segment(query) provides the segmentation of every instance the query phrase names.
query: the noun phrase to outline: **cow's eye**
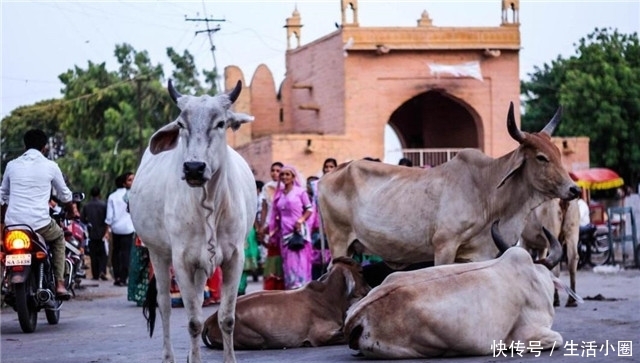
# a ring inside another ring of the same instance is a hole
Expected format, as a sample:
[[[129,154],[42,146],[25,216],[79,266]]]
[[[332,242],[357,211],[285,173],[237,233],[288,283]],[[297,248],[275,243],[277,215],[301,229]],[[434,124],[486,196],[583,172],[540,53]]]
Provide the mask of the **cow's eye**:
[[[219,121],[216,125],[215,127],[219,129],[223,128],[225,124],[225,122],[223,121]]]
[[[178,121],[177,124],[179,128],[184,129],[185,127],[184,123],[180,121]]]
[[[548,158],[544,155],[540,154],[539,153],[536,157],[537,160],[541,162],[549,162]]]

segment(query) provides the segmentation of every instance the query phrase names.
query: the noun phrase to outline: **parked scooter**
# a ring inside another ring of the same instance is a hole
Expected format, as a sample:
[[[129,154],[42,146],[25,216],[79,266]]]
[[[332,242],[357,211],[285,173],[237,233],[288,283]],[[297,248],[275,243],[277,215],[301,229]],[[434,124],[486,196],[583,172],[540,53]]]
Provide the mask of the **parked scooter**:
[[[56,299],[55,293],[56,281],[53,269],[53,254],[43,237],[35,232],[30,226],[23,224],[6,225],[3,231],[3,237],[2,282],[1,291],[4,296],[4,302],[13,308],[17,313],[20,326],[23,332],[30,333],[35,331],[37,323],[37,313],[44,309],[48,323],[54,325],[59,322],[60,311],[63,301]],[[67,258],[69,261],[65,269],[70,276],[75,276],[74,267],[67,268],[72,265],[71,259]],[[84,197],[84,193],[74,193],[74,201],[81,201]],[[70,284],[71,278],[66,279],[68,289],[73,288]]]
[[[578,264],[578,268],[581,268],[587,265],[593,266],[597,266],[605,264],[610,260],[612,251],[609,244],[608,233],[607,231],[599,230],[595,225],[591,224],[580,228],[579,240],[578,243],[578,253],[579,259]]]
[[[65,244],[65,284],[74,297],[76,296],[75,289],[81,286],[82,279],[86,277],[86,273],[84,267],[84,252],[88,236],[88,231],[86,226],[78,220],[72,219],[66,219],[64,213],[54,215],[54,218],[60,225],[64,232]]]

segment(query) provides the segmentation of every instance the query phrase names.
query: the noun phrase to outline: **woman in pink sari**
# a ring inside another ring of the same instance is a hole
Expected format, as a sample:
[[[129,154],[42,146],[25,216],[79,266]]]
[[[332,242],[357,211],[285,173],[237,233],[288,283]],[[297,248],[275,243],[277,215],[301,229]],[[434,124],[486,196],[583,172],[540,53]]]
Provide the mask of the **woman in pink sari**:
[[[269,231],[279,243],[282,255],[285,287],[286,290],[300,288],[312,280],[311,267],[311,254],[312,248],[310,234],[306,226],[307,219],[312,215],[312,205],[306,190],[302,185],[296,169],[289,165],[284,165],[280,172],[279,188],[277,188],[272,207],[271,219],[269,225]],[[295,230],[302,235],[305,241],[305,246],[297,251],[289,250],[283,237],[291,235]]]

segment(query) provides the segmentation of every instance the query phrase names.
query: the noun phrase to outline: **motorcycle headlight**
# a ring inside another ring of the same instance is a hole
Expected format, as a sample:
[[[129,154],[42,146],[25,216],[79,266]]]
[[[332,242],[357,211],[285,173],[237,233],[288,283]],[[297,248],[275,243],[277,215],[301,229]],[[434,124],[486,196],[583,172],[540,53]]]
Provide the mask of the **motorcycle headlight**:
[[[4,243],[5,248],[7,251],[20,250],[26,250],[30,249],[31,241],[30,237],[25,231],[19,230],[11,230],[6,233]]]

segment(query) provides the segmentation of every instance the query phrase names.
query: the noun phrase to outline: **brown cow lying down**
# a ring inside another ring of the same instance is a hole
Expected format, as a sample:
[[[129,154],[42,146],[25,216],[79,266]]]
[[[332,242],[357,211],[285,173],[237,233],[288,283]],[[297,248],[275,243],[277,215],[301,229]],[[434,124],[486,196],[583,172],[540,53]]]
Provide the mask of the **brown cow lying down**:
[[[499,258],[488,261],[438,266],[409,272],[397,272],[390,275],[364,298],[352,306],[348,311],[344,330],[351,348],[359,351],[368,358],[392,359],[468,355],[491,355],[498,344],[524,343],[528,349],[539,343],[540,350],[562,347],[563,337],[551,329],[554,315],[553,301],[554,283],[563,284],[548,270],[560,261],[562,250],[557,240],[545,228],[545,233],[552,243],[552,251],[546,259],[538,262],[545,265],[534,264],[528,252],[518,247],[510,248]],[[497,221],[492,227],[492,233],[497,239],[496,245],[507,247],[498,234]]]
[[[358,263],[347,257],[341,257],[334,260],[330,271],[321,277],[319,281],[312,281],[302,288],[289,291],[261,291],[239,297],[237,301],[235,316],[235,327],[233,337],[234,349],[276,349],[309,346],[320,346],[346,343],[342,329],[347,309],[354,303],[364,297],[371,290],[362,277],[362,269]],[[222,349],[222,337],[218,322],[218,313],[216,312],[205,321],[201,339],[210,348]]]

